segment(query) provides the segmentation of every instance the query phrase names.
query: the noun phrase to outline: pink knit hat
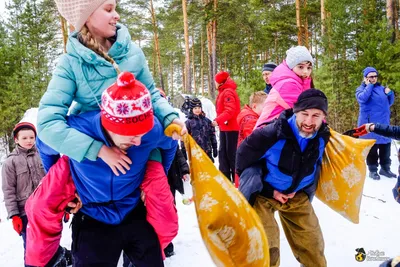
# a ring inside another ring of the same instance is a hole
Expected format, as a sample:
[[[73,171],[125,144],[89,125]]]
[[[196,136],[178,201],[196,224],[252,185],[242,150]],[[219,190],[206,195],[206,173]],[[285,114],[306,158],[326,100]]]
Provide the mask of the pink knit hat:
[[[63,17],[74,27],[76,31],[80,31],[90,16],[99,6],[103,4],[107,0],[55,0],[58,10]]]

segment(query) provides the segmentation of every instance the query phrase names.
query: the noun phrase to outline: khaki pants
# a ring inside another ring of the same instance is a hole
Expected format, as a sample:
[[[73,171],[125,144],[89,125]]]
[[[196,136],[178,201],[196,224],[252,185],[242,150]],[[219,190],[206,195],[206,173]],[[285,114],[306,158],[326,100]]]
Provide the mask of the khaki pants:
[[[326,267],[327,263],[324,254],[324,242],[318,219],[315,214],[307,195],[303,192],[299,192],[294,197],[284,204],[274,199],[258,196],[255,202],[254,207],[262,222],[268,238],[270,250],[270,267],[278,267],[280,264],[280,239],[279,228],[274,216],[274,211],[279,211],[282,226],[295,258],[305,267]]]

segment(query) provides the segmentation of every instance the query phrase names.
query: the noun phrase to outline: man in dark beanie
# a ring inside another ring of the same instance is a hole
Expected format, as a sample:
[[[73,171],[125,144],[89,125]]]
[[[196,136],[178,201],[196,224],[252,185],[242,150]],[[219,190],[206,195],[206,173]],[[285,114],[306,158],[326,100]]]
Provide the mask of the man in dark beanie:
[[[240,177],[240,190],[250,202],[254,202],[254,208],[262,221],[269,241],[270,267],[279,267],[280,259],[279,229],[274,216],[275,210],[280,213],[281,223],[289,243],[297,259],[303,266],[326,267],[327,263],[324,254],[324,241],[317,217],[311,204],[311,200],[315,193],[322,157],[330,135],[329,129],[324,121],[328,111],[328,104],[326,96],[322,91],[315,89],[310,89],[301,93],[293,109],[289,109],[282,112],[279,117],[264,127],[257,128],[249,137],[244,140],[237,150],[236,163],[236,170]],[[261,182],[249,175],[249,170],[256,164],[262,165],[264,169]]]
[[[262,74],[263,80],[265,81],[266,85],[265,89],[264,90],[265,93],[269,94],[270,90],[271,90],[272,86],[270,83],[269,78],[273,71],[277,66],[274,62],[269,62],[263,65]]]

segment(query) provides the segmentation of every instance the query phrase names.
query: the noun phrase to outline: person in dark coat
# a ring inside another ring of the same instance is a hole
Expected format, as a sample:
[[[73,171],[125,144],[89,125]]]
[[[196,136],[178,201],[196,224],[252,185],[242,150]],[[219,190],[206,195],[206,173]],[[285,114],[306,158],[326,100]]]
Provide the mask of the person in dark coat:
[[[363,72],[364,79],[361,85],[357,89],[355,95],[360,107],[358,122],[358,126],[368,123],[373,123],[390,124],[390,107],[394,102],[394,94],[392,90],[387,87],[382,86],[378,81],[378,71],[372,67],[366,67]],[[370,133],[360,138],[371,139],[375,139],[376,143],[371,149],[367,157],[367,162],[370,178],[377,180],[381,179],[379,174],[391,178],[397,177],[390,169],[391,163],[390,155],[391,145],[391,139],[374,133]],[[378,158],[379,160],[380,170],[378,175]]]
[[[269,78],[273,71],[277,66],[274,62],[269,62],[263,65],[262,74],[263,80],[265,81],[266,85],[264,91],[266,94],[270,94],[269,93],[272,88],[272,86],[269,80]]]
[[[286,110],[275,120],[263,127],[258,128],[242,142],[237,151],[236,162],[236,170],[240,177],[240,185],[239,190],[247,194],[250,188],[255,194],[254,208],[261,220],[268,238],[270,261],[271,267],[277,267],[280,263],[279,227],[275,220],[275,211],[279,212],[281,223],[289,243],[297,260],[304,266],[323,267],[327,266],[324,254],[324,242],[322,232],[316,215],[311,204],[310,199],[315,192],[315,185],[319,177],[319,169],[325,148],[329,140],[330,134],[329,129],[324,121],[327,114],[328,107],[327,98],[320,90],[310,89],[301,93],[293,109]],[[255,164],[262,164],[267,171],[253,183],[243,182],[245,170]]]
[[[200,147],[201,147],[208,156],[214,163],[214,158],[218,156],[218,146],[215,133],[215,128],[212,124],[211,120],[207,118],[202,110],[202,102],[197,98],[195,98],[190,101],[190,109],[189,113],[188,118],[185,123],[189,133]],[[184,146],[182,142],[181,146],[186,158],[186,151]]]
[[[384,124],[376,123],[377,124],[372,123],[368,123],[363,125],[358,128],[356,128],[354,134],[353,132],[353,136],[358,137],[367,135],[369,133],[375,133],[375,134],[398,140],[400,140],[400,126],[393,126]],[[398,175],[398,179],[396,184],[392,191],[394,196],[395,200],[400,203],[400,166],[399,164]],[[400,148],[398,152],[398,158],[400,163]]]
[[[187,116],[189,115],[190,105],[190,98],[189,96],[185,96],[185,100],[183,104],[182,103],[181,111]]]
[[[168,172],[168,182],[170,186],[171,191],[175,199],[175,194],[177,190],[180,194],[184,194],[183,180],[187,181],[191,178],[189,176],[190,172],[189,167],[183,153],[182,154],[182,150],[178,147],[176,152],[175,157]]]

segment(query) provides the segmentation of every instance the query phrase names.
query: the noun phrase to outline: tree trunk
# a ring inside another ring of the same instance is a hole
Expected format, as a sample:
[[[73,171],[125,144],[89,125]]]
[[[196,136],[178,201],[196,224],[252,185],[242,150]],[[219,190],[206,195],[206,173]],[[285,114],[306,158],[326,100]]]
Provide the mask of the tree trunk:
[[[173,60],[171,60],[170,73],[171,80],[171,84],[170,89],[167,95],[171,95],[172,99],[174,96],[174,64]]]
[[[214,79],[214,77],[217,73],[218,72],[217,61],[217,37],[216,39],[217,33],[217,20],[214,16],[212,24],[212,48],[213,70],[213,74],[212,79]],[[211,94],[212,99],[215,99],[215,93],[216,87],[215,89],[215,84],[213,81],[212,85],[213,83]],[[218,12],[217,11],[218,0],[214,0],[214,13]]]
[[[399,14],[400,4],[400,0],[398,5],[397,2],[394,2],[394,26],[395,36],[396,40],[400,38],[399,27]]]
[[[321,0],[320,2],[321,8],[321,36],[325,36],[326,31],[325,27],[326,19],[325,2],[325,0]]]
[[[163,76],[162,71],[161,59],[160,52],[158,34],[158,27],[157,23],[156,16],[153,4],[153,0],[150,0],[151,17],[152,21],[153,30],[155,47],[157,58],[158,72],[160,81],[160,85],[163,90],[165,89],[164,86]]]
[[[301,22],[300,5],[300,0],[296,0],[295,2],[296,8],[296,23],[298,31],[298,45],[302,45],[301,28]]]
[[[193,84],[193,88],[196,96],[198,93],[198,91],[196,85],[196,78],[195,61],[195,54],[193,53],[195,53],[194,49],[195,51],[194,39],[195,41],[194,31],[193,29],[193,34],[192,39],[193,43],[192,44],[192,72]]]
[[[207,25],[206,31],[207,33],[208,55],[209,71],[208,69],[209,74],[208,81],[209,85],[208,89],[209,91],[209,95],[214,101],[215,97],[215,92],[216,88],[215,87],[214,78],[217,72],[217,56],[216,58],[217,42],[216,38],[217,30],[217,25],[216,16],[218,1],[216,0],[203,0],[205,7],[205,14]],[[209,9],[213,11],[208,13]],[[209,13],[213,15],[209,17]]]
[[[187,5],[186,0],[182,0],[182,4],[184,28],[185,49],[185,83],[186,91],[190,94],[192,90],[191,85],[191,77],[190,62],[190,58],[189,37],[188,23],[187,12]]]
[[[184,93],[188,93],[188,91],[186,85],[186,72],[185,63],[184,59],[183,62],[181,59],[181,63],[182,67],[181,65],[183,76],[182,74],[182,79],[183,91]]]
[[[200,44],[201,50],[201,64],[200,68],[201,68],[200,74],[201,92],[202,96],[204,96],[204,42],[203,31],[203,27],[201,30],[201,46]]]
[[[208,76],[208,81],[209,85],[208,90],[209,96],[214,99],[213,96],[213,92],[215,92],[215,85],[213,81],[214,77],[213,70],[214,70],[213,66],[212,51],[212,35],[211,31],[212,31],[211,23],[210,21],[207,25],[207,37],[208,57],[208,68],[209,72]]]
[[[66,46],[68,39],[68,29],[66,20],[60,15],[61,25],[62,34],[63,38],[63,49],[64,53],[68,52],[66,50]]]
[[[394,22],[395,24],[394,17],[394,8],[395,4],[394,0],[386,0],[386,11],[387,23],[387,27],[390,32],[392,32],[392,35],[391,42],[394,43],[396,35],[395,31],[395,27]]]

